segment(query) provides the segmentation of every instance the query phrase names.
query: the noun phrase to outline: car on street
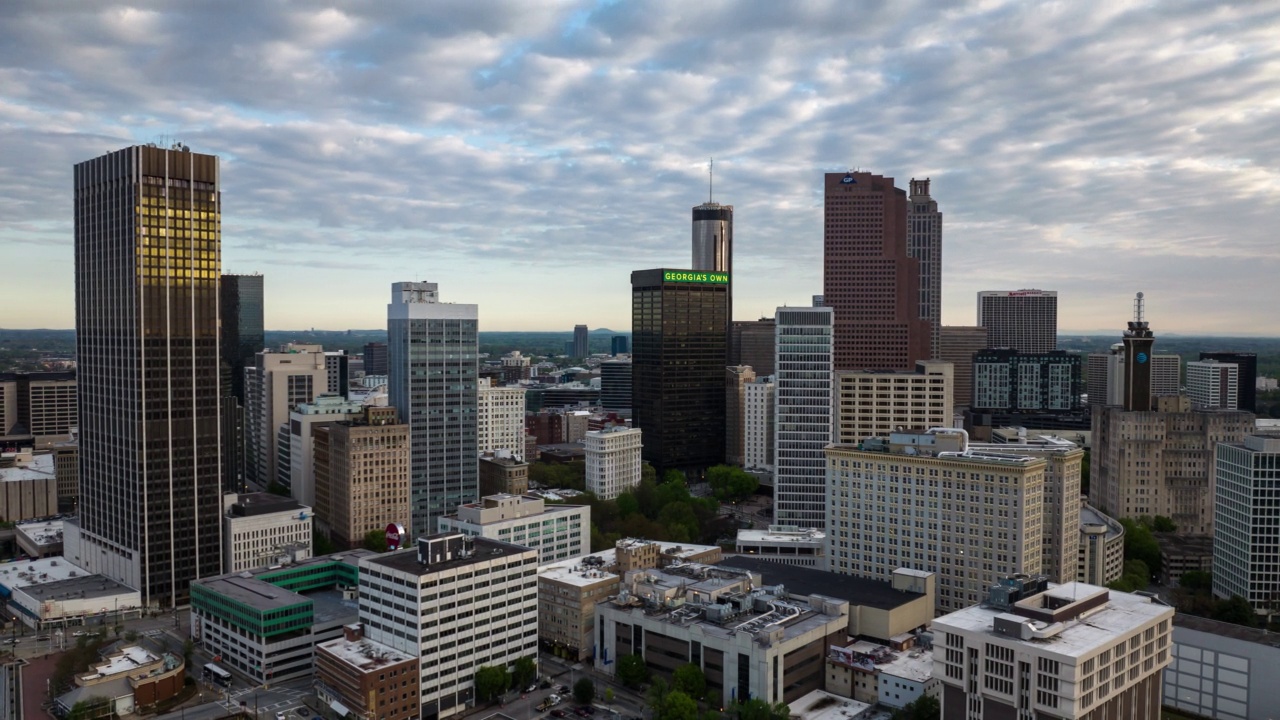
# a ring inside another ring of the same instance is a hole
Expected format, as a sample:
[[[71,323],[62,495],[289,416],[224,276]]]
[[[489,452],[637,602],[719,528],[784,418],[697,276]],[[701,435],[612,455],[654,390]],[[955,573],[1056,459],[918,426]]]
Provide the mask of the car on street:
[[[50,640],[50,636],[46,635],[42,635],[34,638],[35,641],[42,642]]]
[[[558,691],[563,694],[564,693],[569,693],[570,689],[568,685],[561,685]]]
[[[297,714],[299,718],[308,718],[311,714],[310,710],[304,707],[299,707],[294,710],[295,714]]]
[[[550,714],[552,716],[556,718],[564,718],[568,714],[564,710],[560,709],[553,709]]]
[[[549,680],[543,679],[539,685],[540,689],[549,689],[553,686]]]
[[[537,682],[531,684],[525,689],[524,693],[531,693],[535,692],[538,688]]]
[[[286,716],[284,712],[277,711],[275,714],[275,720],[286,720]]]

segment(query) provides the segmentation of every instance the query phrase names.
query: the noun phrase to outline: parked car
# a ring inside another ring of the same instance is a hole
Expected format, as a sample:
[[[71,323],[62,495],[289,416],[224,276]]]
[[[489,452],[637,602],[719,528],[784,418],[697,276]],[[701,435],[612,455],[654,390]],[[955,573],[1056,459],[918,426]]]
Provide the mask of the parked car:
[[[81,637],[87,635],[86,631],[80,630],[78,630],[72,633],[73,638],[74,637]]]
[[[40,642],[50,641],[50,636],[46,635],[42,635],[34,638],[35,641]]]
[[[549,680],[543,679],[539,685],[540,689],[548,689],[552,688],[552,684]]]
[[[568,714],[564,710],[560,709],[553,709],[550,714],[552,716],[556,718],[564,718]]]
[[[538,689],[538,685],[536,682],[531,684],[526,688],[525,693],[530,693],[534,692]]]
[[[568,685],[561,685],[559,688],[558,692],[563,693],[569,693],[570,689]]]

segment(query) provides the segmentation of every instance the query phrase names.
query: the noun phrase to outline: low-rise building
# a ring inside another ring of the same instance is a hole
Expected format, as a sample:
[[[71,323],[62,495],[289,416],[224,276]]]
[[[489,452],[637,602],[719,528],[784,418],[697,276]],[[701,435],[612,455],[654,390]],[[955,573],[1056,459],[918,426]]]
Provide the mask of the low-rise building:
[[[529,491],[529,464],[515,457],[508,451],[500,450],[493,454],[480,457],[478,470],[481,496],[500,494],[522,495]]]
[[[315,651],[317,696],[340,717],[376,717],[385,720],[409,720],[418,716],[420,706],[418,700],[418,670],[416,657],[364,637],[362,624],[354,623],[343,627],[343,637],[318,644]]]
[[[547,505],[542,498],[517,495],[492,495],[481,498],[478,502],[461,505],[456,513],[438,518],[438,531],[444,533],[453,532],[492,539],[534,549],[539,552],[539,562],[544,564],[581,556],[590,550],[590,507],[585,505]]]
[[[822,595],[803,596],[780,585],[770,587],[759,574],[738,569],[684,562],[661,570],[647,569],[625,572],[618,595],[596,605],[596,629],[600,644],[595,660],[596,669],[612,675],[620,658],[632,654],[641,656],[652,673],[670,680],[675,669],[689,663],[701,668],[706,678],[708,699],[725,707],[740,698],[790,703],[823,686],[827,647],[843,642],[849,623],[849,602]]]
[[[1024,717],[1155,720],[1161,717],[1161,674],[1171,659],[1174,610],[1150,595],[1115,592],[1085,583],[1048,584],[1043,578],[1004,578],[982,603],[933,620],[935,674],[942,682],[942,718],[948,720],[969,718]]]
[[[1171,587],[1178,585],[1183,574],[1190,571],[1213,573],[1214,547],[1213,538],[1204,536],[1184,536],[1171,533],[1156,533],[1156,539],[1161,551],[1161,567],[1160,584]]]
[[[642,468],[642,429],[614,426],[600,431],[585,433],[584,440],[586,471],[586,488],[601,499],[613,499],[623,492],[628,491],[640,484]]]
[[[49,453],[34,454],[31,448],[23,448],[16,452],[6,452],[0,455],[0,522],[16,522],[28,519],[52,516],[58,512],[58,485],[54,455]]]
[[[826,534],[819,530],[788,525],[769,525],[767,530],[742,529],[738,531],[735,547],[735,553],[750,555],[761,559],[826,570]]]
[[[63,543],[64,521],[60,519],[53,519],[19,523],[15,527],[16,540],[20,551],[31,558],[41,558],[53,556],[61,556],[63,552]]]
[[[1082,498],[1080,514],[1080,537],[1076,580],[1094,585],[1106,585],[1121,578],[1124,564],[1124,528],[1122,524],[1088,504],[1086,499]]]
[[[1275,632],[1178,613],[1173,620],[1173,659],[1163,674],[1163,702],[1165,706],[1216,720],[1270,720],[1280,705],[1280,683],[1276,683],[1272,674],[1280,664],[1280,637]]]
[[[617,594],[621,571],[663,567],[673,562],[696,562],[714,564],[722,559],[722,550],[714,546],[682,545],[624,538],[617,542],[615,548],[590,554],[580,558],[550,564],[539,569],[539,635],[542,647],[570,659],[580,661],[593,657],[596,651],[595,622],[595,604]]]
[[[229,573],[281,564],[287,561],[296,562],[311,557],[313,545],[312,513],[310,508],[302,505],[292,498],[260,492],[224,495],[223,538],[223,569]]]
[[[138,645],[131,645],[116,650],[91,667],[89,671],[73,677],[77,689],[58,698],[58,704],[69,711],[79,702],[96,698],[111,699],[117,715],[123,716],[144,710],[176,696],[183,686],[185,671],[183,659],[171,653],[154,650]]]
[[[465,712],[475,701],[474,677],[481,666],[511,667],[521,657],[537,658],[537,551],[481,537],[474,538],[457,533],[444,533],[418,538],[416,548],[381,554],[361,561],[359,614],[367,637],[414,657],[420,668],[416,683],[423,719],[436,720]]]
[[[872,705],[822,690],[815,690],[788,705],[790,717],[799,720],[856,720],[867,717],[880,717],[871,714]]]
[[[9,610],[25,624],[38,630],[83,625],[92,622],[113,622],[141,616],[141,597],[138,591],[101,575],[91,574],[62,557],[46,557],[38,559],[0,565],[0,597],[6,597]]]
[[[827,687],[832,693],[864,702],[895,708],[901,708],[925,695],[938,696],[941,682],[933,677],[933,655],[932,648],[917,644],[918,636],[913,635],[892,647],[860,640],[845,647],[831,647],[827,659]]]

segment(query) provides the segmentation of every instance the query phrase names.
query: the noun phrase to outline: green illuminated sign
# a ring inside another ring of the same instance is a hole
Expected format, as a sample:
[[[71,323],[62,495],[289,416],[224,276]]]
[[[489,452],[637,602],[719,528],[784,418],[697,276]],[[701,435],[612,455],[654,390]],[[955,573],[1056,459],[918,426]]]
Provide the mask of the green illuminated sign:
[[[729,284],[729,275],[725,273],[691,271],[675,270],[664,270],[663,282],[677,282],[711,284]]]

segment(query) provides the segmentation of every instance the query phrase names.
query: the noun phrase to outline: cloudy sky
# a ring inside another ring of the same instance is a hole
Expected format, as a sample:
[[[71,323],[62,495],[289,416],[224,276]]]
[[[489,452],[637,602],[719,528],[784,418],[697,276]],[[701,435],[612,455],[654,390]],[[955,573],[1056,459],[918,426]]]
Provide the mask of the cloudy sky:
[[[488,0],[321,3],[138,2],[6,0],[0,14],[0,328],[73,326],[71,170],[74,163],[133,143],[174,140],[223,158],[223,271],[266,275],[268,328],[382,327],[390,282],[417,278],[439,282],[445,300],[480,303],[483,329],[629,328],[629,271],[689,265],[690,207],[707,199],[707,158],[715,156],[715,200],[735,205],[737,319],[752,319],[821,292],[821,174],[857,167],[897,178],[929,177],[944,214],[944,323],[973,324],[978,289],[1058,289],[1061,330],[1118,330],[1130,314],[1132,294],[1143,289],[1156,331],[1280,335],[1280,2],[1021,2],[693,1],[651,2]]]

